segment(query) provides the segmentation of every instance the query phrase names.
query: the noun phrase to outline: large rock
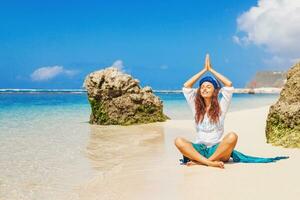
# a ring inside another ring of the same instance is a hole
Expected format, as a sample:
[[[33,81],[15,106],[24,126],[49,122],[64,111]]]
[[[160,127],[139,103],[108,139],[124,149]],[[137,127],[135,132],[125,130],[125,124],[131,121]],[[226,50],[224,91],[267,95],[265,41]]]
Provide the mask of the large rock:
[[[275,104],[270,107],[266,125],[266,133],[267,143],[271,143],[277,146],[279,145],[285,147],[300,147],[300,63],[297,63],[288,71],[287,76],[287,81],[282,90],[280,94],[280,98]]]
[[[163,121],[170,118],[163,113],[163,105],[161,100],[153,94],[152,88],[147,86],[142,89],[139,85],[139,80],[133,78],[129,75],[124,73],[117,68],[113,67],[108,67],[108,68],[91,73],[86,78],[84,82],[84,86],[87,90],[88,95],[88,99],[90,103],[92,112],[90,116],[90,123],[95,124],[110,125],[108,124],[123,125],[137,124]]]

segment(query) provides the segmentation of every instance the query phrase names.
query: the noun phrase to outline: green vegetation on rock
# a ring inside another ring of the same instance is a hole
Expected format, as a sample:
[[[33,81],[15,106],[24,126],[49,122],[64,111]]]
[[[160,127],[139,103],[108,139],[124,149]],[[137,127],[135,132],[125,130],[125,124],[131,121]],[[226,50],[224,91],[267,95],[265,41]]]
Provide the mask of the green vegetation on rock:
[[[300,148],[300,63],[296,63],[292,68],[288,70],[286,83],[281,91],[279,100],[275,104],[271,106],[269,112],[266,125],[266,135],[267,143],[271,143],[272,145],[293,148]]]
[[[267,126],[266,133],[267,143],[270,143],[276,146],[290,147],[293,148],[297,147],[300,148],[300,125],[297,126],[292,128],[288,127],[280,118],[278,114],[273,114],[269,119],[267,122]]]
[[[101,124],[105,124],[109,119],[108,115],[102,102],[98,100],[98,101],[94,99],[90,98],[88,98],[89,101],[91,106],[92,112],[93,117],[91,117],[90,122],[91,123]]]

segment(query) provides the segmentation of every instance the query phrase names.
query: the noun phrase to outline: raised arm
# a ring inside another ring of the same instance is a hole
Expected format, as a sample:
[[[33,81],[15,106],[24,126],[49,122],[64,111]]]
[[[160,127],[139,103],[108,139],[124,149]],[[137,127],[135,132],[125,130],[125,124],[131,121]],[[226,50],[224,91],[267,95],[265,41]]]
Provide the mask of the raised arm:
[[[225,86],[230,87],[232,86],[232,82],[227,78],[213,69],[211,69],[210,72],[216,76]]]
[[[203,69],[199,72],[193,76],[187,81],[184,83],[184,87],[188,88],[192,88],[192,87],[197,80],[207,71],[208,71],[208,66],[209,56],[207,53],[205,61],[205,65]]]
[[[187,81],[184,83],[184,87],[188,88],[192,88],[192,87],[197,80],[206,72],[206,69],[202,69],[202,70],[193,76]]]
[[[209,57],[208,58],[208,70],[217,78],[222,82],[225,86],[230,87],[232,86],[232,82],[226,77],[219,73],[213,69],[212,69]]]

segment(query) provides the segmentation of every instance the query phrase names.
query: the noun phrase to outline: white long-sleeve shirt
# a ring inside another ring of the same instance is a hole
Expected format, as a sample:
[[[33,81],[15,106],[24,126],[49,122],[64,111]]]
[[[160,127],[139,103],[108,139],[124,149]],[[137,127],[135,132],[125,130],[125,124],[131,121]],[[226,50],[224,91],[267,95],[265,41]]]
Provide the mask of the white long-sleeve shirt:
[[[220,142],[223,134],[224,132],[224,123],[225,117],[230,105],[232,99],[232,95],[234,90],[234,86],[230,87],[225,86],[220,89],[219,93],[221,93],[222,97],[219,103],[221,111],[221,114],[219,118],[219,122],[217,123],[211,123],[206,113],[202,122],[202,123],[195,124],[196,129],[197,133],[196,139],[193,143],[199,143],[204,144],[209,147],[210,147]],[[195,88],[189,88],[183,87],[182,90],[185,97],[189,106],[191,108],[194,118],[196,113],[195,106],[195,100],[197,89]]]

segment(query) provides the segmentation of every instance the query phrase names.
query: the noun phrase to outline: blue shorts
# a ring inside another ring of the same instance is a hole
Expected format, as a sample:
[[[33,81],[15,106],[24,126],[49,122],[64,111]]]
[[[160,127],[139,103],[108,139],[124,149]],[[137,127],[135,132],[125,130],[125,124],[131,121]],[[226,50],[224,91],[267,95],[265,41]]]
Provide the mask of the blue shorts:
[[[196,151],[200,153],[200,154],[206,158],[208,158],[215,152],[217,148],[220,143],[218,143],[210,147],[208,147],[204,144],[198,144],[192,143],[192,145]],[[188,161],[189,163],[190,159],[183,155],[183,159],[180,159],[180,164],[185,165]]]

